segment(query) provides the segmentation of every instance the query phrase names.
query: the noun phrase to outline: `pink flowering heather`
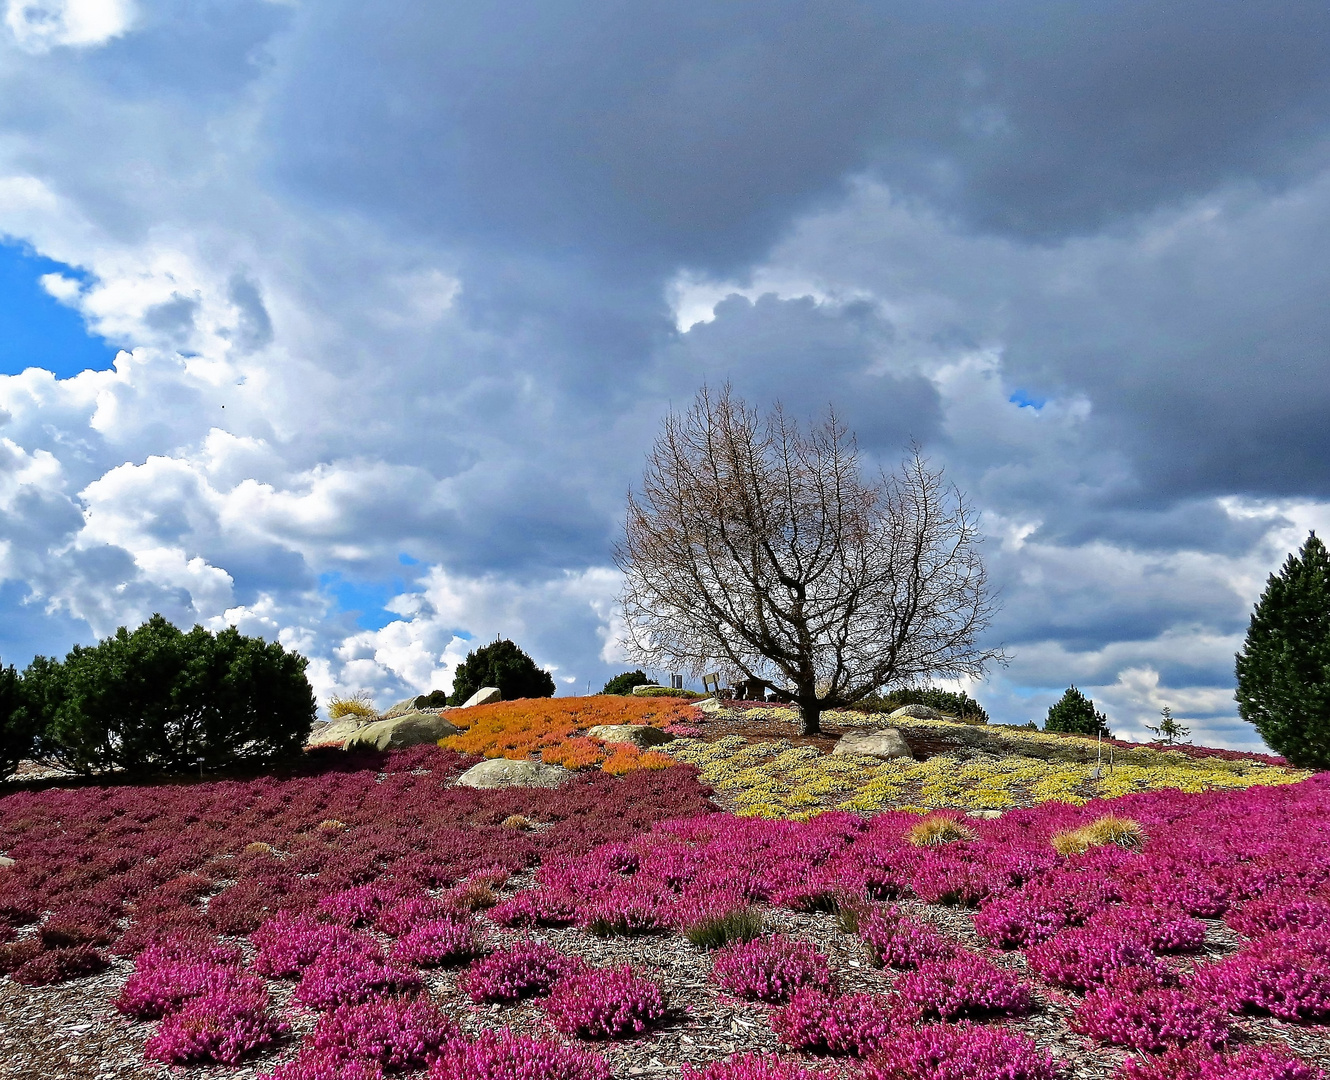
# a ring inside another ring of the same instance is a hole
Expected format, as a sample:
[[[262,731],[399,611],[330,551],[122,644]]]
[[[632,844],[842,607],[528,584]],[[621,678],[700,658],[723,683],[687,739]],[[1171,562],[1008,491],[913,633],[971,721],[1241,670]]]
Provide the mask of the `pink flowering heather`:
[[[422,895],[401,899],[382,908],[374,920],[375,929],[393,938],[400,937],[415,927],[452,917],[451,906],[438,899]]]
[[[1226,924],[1239,933],[1249,937],[1257,937],[1268,932],[1315,928],[1330,925],[1330,900],[1308,895],[1305,890],[1291,889],[1277,889],[1250,901],[1224,915]]]
[[[235,1065],[252,1051],[269,1046],[289,1031],[288,1025],[279,1022],[267,1012],[267,992],[255,993],[249,990],[212,993],[191,999],[183,1008],[166,1016],[145,1047],[145,1056],[171,1065],[211,1061]]]
[[[458,987],[476,1003],[503,1003],[547,994],[559,980],[580,970],[584,964],[579,958],[562,953],[544,944],[525,941],[471,964],[458,978]]]
[[[1314,932],[1305,935],[1275,934],[1251,943],[1240,952],[1221,961],[1197,968],[1190,977],[1189,985],[1197,994],[1221,1001],[1231,1010],[1267,1013],[1283,1020],[1319,1022],[1330,1018],[1330,946],[1330,935],[1314,937]]]
[[[1066,906],[1038,893],[1031,895],[1022,894],[991,900],[974,915],[974,925],[980,937],[992,944],[1004,949],[1020,948],[1033,945],[1052,937],[1070,925]]]
[[[457,1026],[427,999],[394,997],[376,1000],[364,1004],[340,1006],[322,1015],[307,1045],[308,1051],[321,1059],[346,1061],[371,1060],[388,1069],[405,1070],[425,1065],[434,1059],[445,1044],[459,1037]]]
[[[1017,1015],[1029,1012],[1034,1003],[1029,986],[1010,971],[998,967],[983,957],[967,952],[960,952],[952,959],[921,964],[916,971],[903,973],[894,984],[906,1013],[918,1019],[939,1018],[945,1020],[992,1015]]]
[[[1155,953],[1195,952],[1202,948],[1207,930],[1205,923],[1189,915],[1179,907],[1168,907],[1153,905],[1124,904],[1107,907],[1092,916],[1086,926],[1115,930],[1139,939]]]
[[[915,968],[923,963],[947,959],[956,953],[956,945],[932,927],[903,913],[897,907],[879,907],[873,909],[867,919],[861,919],[857,933],[869,948],[875,959],[881,965],[899,969]]]
[[[221,965],[192,959],[180,960],[164,959],[150,950],[140,956],[134,973],[128,978],[114,1004],[118,1011],[140,1020],[157,1019],[178,1009],[193,998],[224,993],[259,993],[264,991],[262,980],[243,973],[236,965]]]
[[[918,898],[929,903],[970,906],[976,904],[989,893],[988,874],[983,866],[967,859],[958,858],[947,852],[926,851],[920,857],[910,878],[911,888]]]
[[[576,921],[579,913],[579,906],[575,896],[561,890],[539,886],[532,889],[525,889],[489,909],[486,916],[497,925],[507,927],[566,926]]]
[[[53,985],[105,970],[110,964],[104,954],[87,944],[68,947],[42,949],[19,964],[12,972],[11,978],[20,985],[33,986]],[[23,956],[22,946],[37,946],[36,942],[21,941],[1,948],[19,949],[19,957]]]
[[[318,909],[321,914],[334,922],[347,927],[358,927],[373,924],[382,909],[401,899],[402,888],[376,883],[352,887],[330,894],[319,900]]]
[[[429,1080],[609,1080],[610,1072],[607,1063],[598,1055],[576,1047],[569,1047],[557,1042],[531,1038],[505,1030],[500,1032],[483,1032],[475,1041],[458,1040],[445,1045],[429,1070]]]
[[[1229,1024],[1222,1008],[1179,989],[1153,987],[1135,991],[1117,986],[1111,978],[1108,985],[1090,991],[1071,1019],[1072,1029],[1103,1042],[1150,1052],[1163,1051],[1170,1047],[1195,1042],[1210,1047],[1218,1046],[1228,1038]]]
[[[875,1051],[888,1035],[892,1025],[892,1012],[887,998],[872,994],[856,994],[833,997],[818,989],[806,988],[794,992],[787,1005],[773,1012],[770,1019],[772,1028],[782,1044],[796,1050],[840,1056],[862,1057]]]
[[[1115,1075],[1115,1080],[1325,1080],[1325,1074],[1319,1069],[1285,1052],[1269,1046],[1245,1047],[1232,1054],[1217,1054],[1199,1046],[1171,1049],[1160,1057],[1143,1059],[1129,1058]]]
[[[1053,1080],[1059,1073],[1051,1055],[1039,1048],[1029,1037],[1006,1030],[964,1022],[957,1024],[932,1024],[916,1029],[902,1029],[889,1038],[880,1050],[866,1061],[859,1074],[862,1080]]]
[[[642,934],[661,928],[664,924],[666,917],[662,909],[660,890],[648,881],[630,879],[599,895],[592,897],[581,905],[578,922],[582,926],[598,936]]]
[[[588,1039],[610,1039],[644,1032],[664,1018],[667,1012],[664,996],[658,983],[635,974],[629,964],[619,967],[588,970],[573,974],[555,984],[543,1007],[553,1027],[562,1033]]]
[[[363,1059],[346,1059],[337,1051],[315,1051],[307,1048],[291,1061],[277,1066],[272,1072],[259,1074],[257,1080],[384,1080],[383,1068],[378,1061]]]
[[[774,1056],[749,1053],[732,1057],[724,1061],[710,1063],[700,1068],[685,1063],[681,1072],[681,1080],[829,1080],[834,1074],[824,1070],[810,1070],[795,1062],[783,1061]]]
[[[325,952],[315,959],[305,971],[295,993],[296,1000],[315,1009],[329,1009],[338,1005],[360,1003],[371,999],[418,988],[421,984],[420,976],[414,971],[384,963],[382,957],[355,950],[347,952]]]
[[[746,1000],[757,1000],[773,1003],[784,1002],[797,990],[806,986],[824,990],[830,989],[832,981],[826,958],[812,946],[780,935],[738,943],[716,950],[711,977],[721,987]]]
[[[267,977],[296,978],[322,954],[328,951],[344,954],[355,952],[382,959],[382,951],[376,940],[367,934],[321,923],[308,915],[291,916],[283,914],[267,921],[250,935],[250,939],[257,949],[254,966],[258,973]]]
[[[136,972],[166,962],[176,962],[190,960],[222,965],[239,965],[244,957],[239,944],[223,941],[213,935],[198,938],[180,937],[168,937],[145,948],[136,959]]]
[[[1120,931],[1096,927],[1083,927],[1066,931],[1026,951],[1026,959],[1031,969],[1048,981],[1068,989],[1083,990],[1105,982],[1110,973],[1124,967],[1138,968],[1160,982],[1164,981],[1166,974],[1145,943]]]
[[[446,919],[426,923],[408,931],[396,942],[389,954],[390,962],[419,967],[435,967],[462,963],[480,955],[482,948],[474,925]]]

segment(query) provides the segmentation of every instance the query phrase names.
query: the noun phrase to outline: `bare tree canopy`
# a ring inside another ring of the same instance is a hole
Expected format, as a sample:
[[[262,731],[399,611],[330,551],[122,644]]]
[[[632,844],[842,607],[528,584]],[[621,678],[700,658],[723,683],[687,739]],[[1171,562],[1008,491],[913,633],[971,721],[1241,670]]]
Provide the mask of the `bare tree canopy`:
[[[822,710],[849,705],[882,687],[932,677],[978,676],[1000,653],[977,643],[995,608],[980,555],[977,513],[914,449],[895,473],[864,483],[855,439],[833,414],[806,432],[778,406],[764,418],[725,387],[717,393],[703,387],[687,414],[670,414],[647,459],[641,493],[630,493],[625,534],[614,555],[625,580],[622,599],[632,660],[654,666],[676,666],[697,676],[714,668],[760,682],[780,700],[798,704],[805,733],[816,733]]]

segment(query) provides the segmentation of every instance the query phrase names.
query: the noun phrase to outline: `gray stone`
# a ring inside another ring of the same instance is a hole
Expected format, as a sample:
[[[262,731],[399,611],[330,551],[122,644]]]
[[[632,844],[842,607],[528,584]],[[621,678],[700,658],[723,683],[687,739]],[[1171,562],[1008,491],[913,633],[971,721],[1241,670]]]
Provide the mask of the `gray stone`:
[[[345,744],[346,749],[373,749],[380,750],[401,749],[425,743],[432,743],[451,735],[457,734],[459,729],[438,713],[412,712],[398,717],[377,721],[359,729]]]
[[[648,725],[598,725],[590,728],[586,733],[588,737],[601,740],[608,743],[628,743],[643,749],[672,742],[675,736],[656,727]]]
[[[5,869],[15,865],[15,860],[5,856],[0,856],[0,869]]]
[[[638,695],[650,690],[654,690],[665,689],[665,687],[654,683],[648,684],[640,684],[632,689],[633,695]]]
[[[942,720],[947,719],[942,712],[927,706],[916,704],[909,704],[890,713],[888,719],[900,717],[907,717],[928,720]]]
[[[416,698],[414,696],[395,704],[385,712],[380,715],[379,719],[385,720],[394,718],[405,715],[411,712],[415,711],[415,702]]]
[[[462,707],[472,707],[502,700],[500,688],[492,687],[483,687],[470,696]]]
[[[975,810],[967,811],[967,816],[978,819],[993,820],[1000,818],[1003,811],[990,809],[988,810]]]
[[[561,767],[535,762],[509,760],[504,758],[493,758],[477,764],[462,774],[455,783],[459,786],[483,789],[522,787],[555,788],[573,775],[572,771]]]
[[[695,707],[708,714],[714,714],[722,712],[724,707],[720,701],[714,697],[709,697],[694,703]]]
[[[874,731],[862,732],[849,732],[842,736],[832,751],[833,754],[854,754],[891,759],[913,759],[913,755],[900,731],[894,728],[887,728]]]
[[[308,747],[327,747],[332,746],[341,747],[367,725],[376,721],[352,717],[345,717],[336,720],[311,733],[308,743]]]

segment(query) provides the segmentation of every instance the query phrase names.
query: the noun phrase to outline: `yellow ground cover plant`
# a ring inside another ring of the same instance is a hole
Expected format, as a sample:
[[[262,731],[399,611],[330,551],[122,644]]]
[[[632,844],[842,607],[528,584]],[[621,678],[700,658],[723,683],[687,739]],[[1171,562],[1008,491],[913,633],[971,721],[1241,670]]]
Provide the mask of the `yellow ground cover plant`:
[[[675,763],[675,759],[655,751],[641,751],[629,744],[605,742],[586,736],[587,729],[602,725],[647,725],[663,728],[673,723],[690,724],[695,714],[687,703],[673,698],[633,698],[611,695],[581,697],[523,699],[450,711],[446,718],[464,731],[441,740],[439,746],[460,752],[520,760],[537,757],[545,763],[576,769],[598,766],[615,775],[642,768],[659,769]]]

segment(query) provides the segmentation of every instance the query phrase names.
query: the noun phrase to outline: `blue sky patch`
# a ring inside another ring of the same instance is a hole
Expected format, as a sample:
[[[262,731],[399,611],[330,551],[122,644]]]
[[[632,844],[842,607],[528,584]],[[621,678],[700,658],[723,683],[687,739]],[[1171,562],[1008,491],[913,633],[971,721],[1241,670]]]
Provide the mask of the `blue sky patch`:
[[[394,579],[390,582],[360,582],[347,579],[337,572],[320,574],[320,584],[325,594],[335,600],[337,611],[356,613],[356,626],[369,630],[377,630],[403,617],[385,609],[383,605],[393,596],[400,594],[406,588],[402,580]]]
[[[86,282],[88,275],[84,272],[38,255],[26,247],[0,243],[0,374],[16,374],[29,367],[40,367],[52,371],[58,378],[67,378],[87,369],[105,370],[111,367],[117,350],[102,338],[89,334],[83,319],[77,312],[58,301],[42,287],[39,277],[52,273]]]
[[[1008,400],[1016,404],[1021,407],[1030,407],[1037,411],[1043,408],[1046,403],[1047,399],[1029,394],[1025,390],[1017,389],[1011,395]]]

